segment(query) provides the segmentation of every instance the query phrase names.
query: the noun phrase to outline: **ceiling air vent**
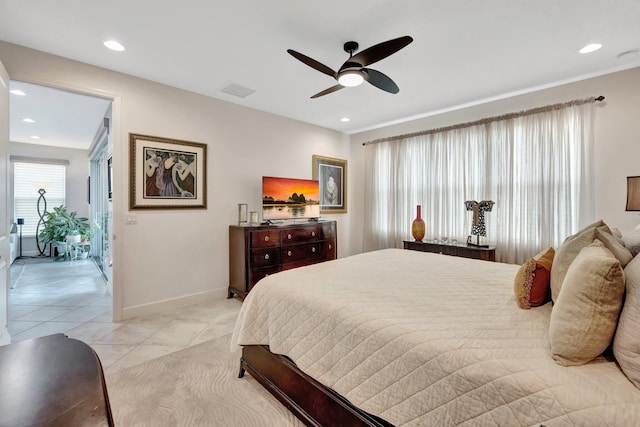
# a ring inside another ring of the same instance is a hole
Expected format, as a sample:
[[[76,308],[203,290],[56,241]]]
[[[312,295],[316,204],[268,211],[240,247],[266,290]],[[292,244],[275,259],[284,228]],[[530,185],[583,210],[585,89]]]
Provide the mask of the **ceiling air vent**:
[[[255,92],[255,90],[241,86],[237,84],[233,83],[229,83],[221,89],[221,93],[222,92],[242,98],[245,98]]]

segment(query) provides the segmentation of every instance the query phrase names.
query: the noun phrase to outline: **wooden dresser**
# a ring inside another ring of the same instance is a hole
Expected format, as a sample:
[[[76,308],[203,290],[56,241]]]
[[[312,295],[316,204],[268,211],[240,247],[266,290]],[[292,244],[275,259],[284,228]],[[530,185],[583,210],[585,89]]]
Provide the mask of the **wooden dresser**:
[[[478,247],[459,244],[444,244],[432,242],[403,241],[404,249],[436,253],[461,257],[484,260],[487,261],[495,261],[495,247]]]
[[[232,298],[234,294],[244,299],[248,293],[258,281],[266,276],[280,271],[330,260],[337,259],[337,230],[335,221],[319,221],[321,222],[293,223],[281,225],[257,226],[229,226],[229,280],[228,297]]]

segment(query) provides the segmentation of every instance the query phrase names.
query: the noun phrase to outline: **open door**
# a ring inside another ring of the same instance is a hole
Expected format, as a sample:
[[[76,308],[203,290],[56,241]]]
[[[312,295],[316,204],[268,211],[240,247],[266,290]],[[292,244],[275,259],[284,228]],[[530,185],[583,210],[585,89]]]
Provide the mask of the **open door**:
[[[11,340],[8,330],[8,289],[10,258],[9,251],[10,243],[10,230],[8,222],[8,177],[9,116],[9,75],[0,61],[0,345],[10,344]]]

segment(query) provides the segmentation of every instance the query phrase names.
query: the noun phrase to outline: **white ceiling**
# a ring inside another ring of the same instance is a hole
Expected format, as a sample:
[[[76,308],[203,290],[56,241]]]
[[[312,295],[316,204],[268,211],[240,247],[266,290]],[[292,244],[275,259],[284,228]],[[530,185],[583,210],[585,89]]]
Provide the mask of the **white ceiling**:
[[[48,0],[9,1],[0,1],[0,39],[265,111],[344,132],[352,133],[459,107],[628,68],[640,66],[640,55],[618,55],[640,48],[640,0],[413,0],[364,0],[311,2],[296,0],[180,0],[112,0],[106,3],[81,0],[52,1]],[[314,100],[310,96],[337,83],[332,78],[301,63],[285,52],[290,47],[336,70],[348,58],[342,47],[344,42],[355,39],[363,49],[402,35],[411,35],[415,42],[371,67],[390,76],[401,89],[395,96],[367,84],[345,89]],[[243,99],[219,91],[231,82],[256,91]],[[101,45],[106,39],[116,39],[127,48],[123,53],[109,51]],[[577,50],[591,42],[602,43],[602,50],[582,56]],[[345,124],[338,120],[346,116],[352,120]]]
[[[27,83],[11,81],[10,90],[21,90],[25,95],[10,94],[10,141],[80,149],[88,149],[93,141],[106,113],[111,101]],[[33,123],[24,122],[24,119],[32,119]]]

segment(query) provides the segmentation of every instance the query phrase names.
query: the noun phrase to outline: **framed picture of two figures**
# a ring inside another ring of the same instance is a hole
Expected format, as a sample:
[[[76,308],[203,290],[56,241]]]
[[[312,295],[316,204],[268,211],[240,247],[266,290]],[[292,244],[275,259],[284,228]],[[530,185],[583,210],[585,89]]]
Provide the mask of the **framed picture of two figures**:
[[[206,208],[206,144],[130,133],[129,209],[195,209]]]

